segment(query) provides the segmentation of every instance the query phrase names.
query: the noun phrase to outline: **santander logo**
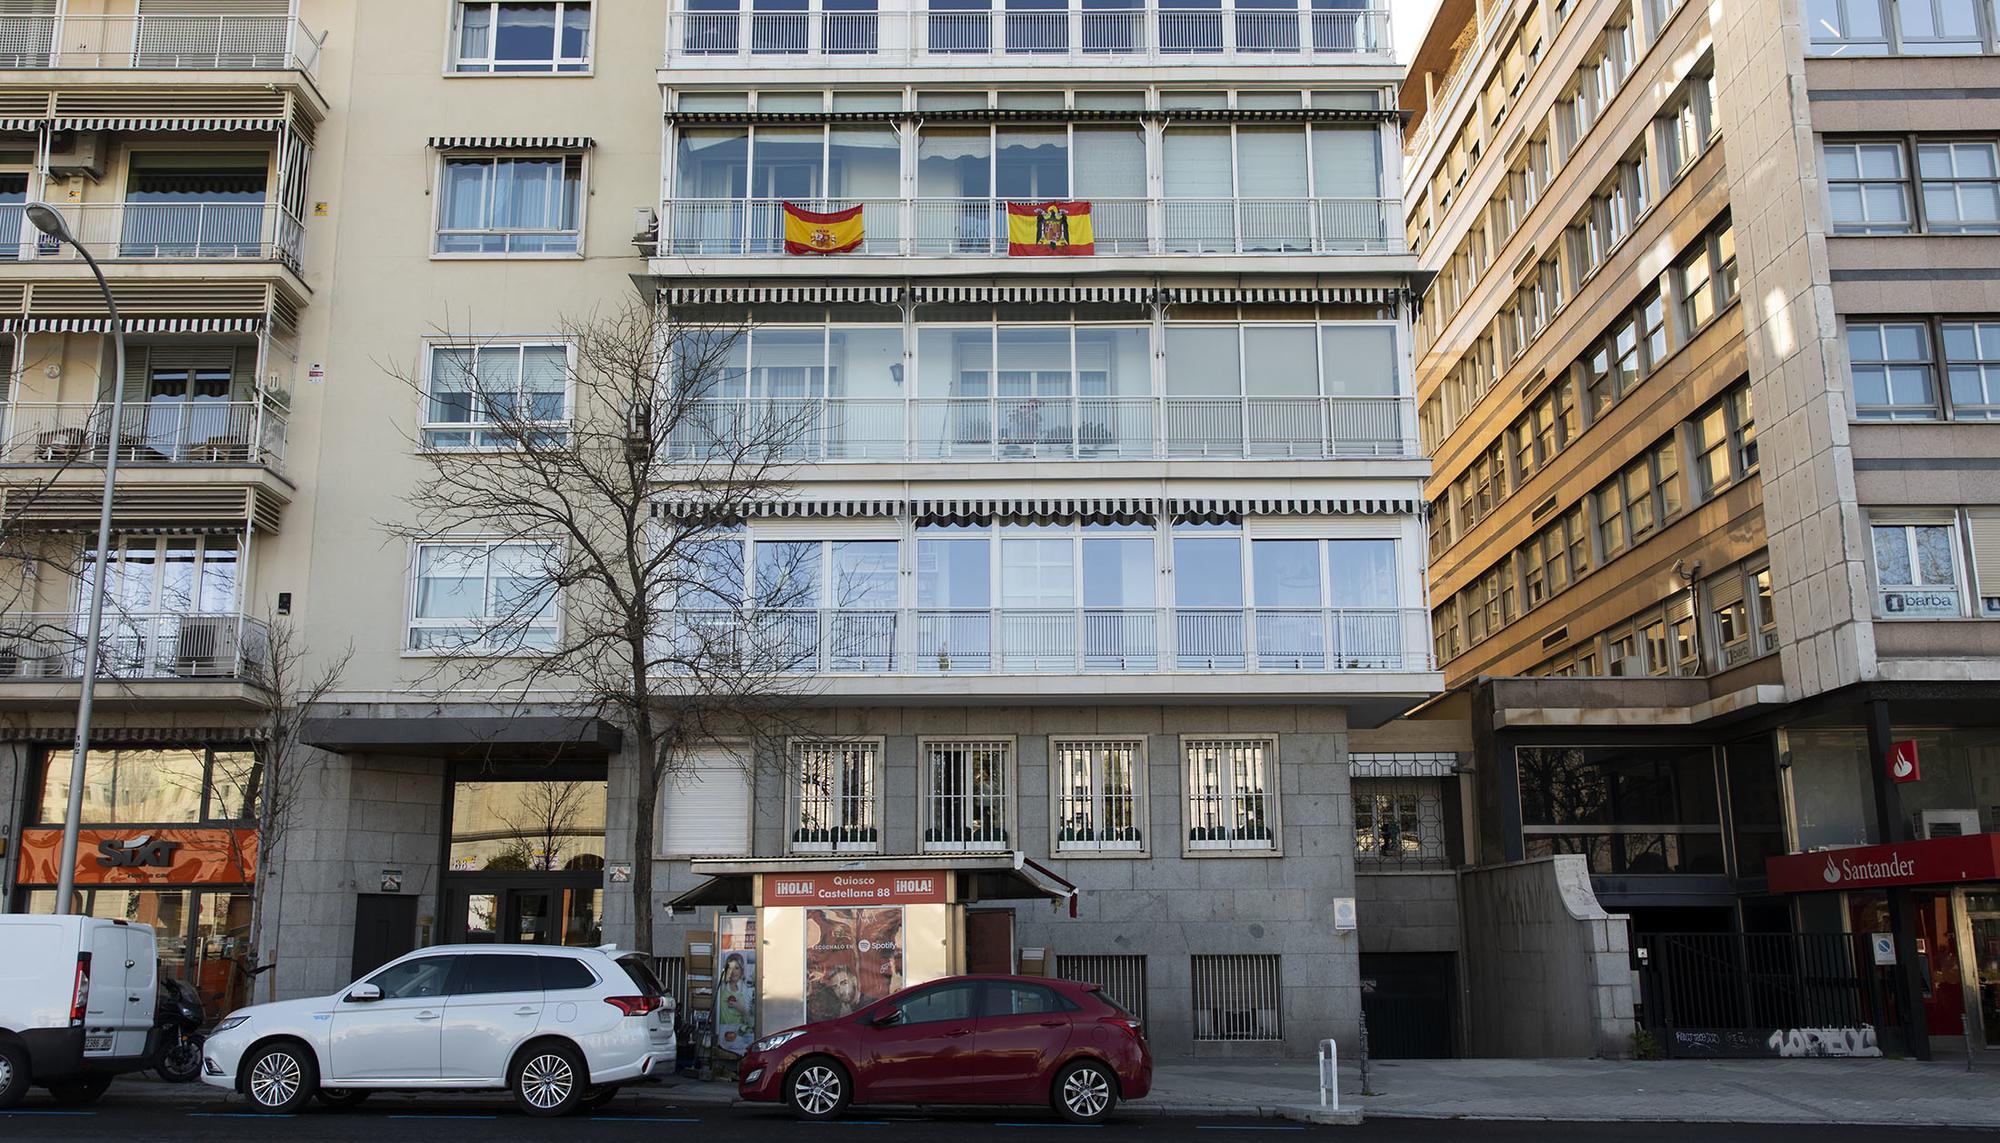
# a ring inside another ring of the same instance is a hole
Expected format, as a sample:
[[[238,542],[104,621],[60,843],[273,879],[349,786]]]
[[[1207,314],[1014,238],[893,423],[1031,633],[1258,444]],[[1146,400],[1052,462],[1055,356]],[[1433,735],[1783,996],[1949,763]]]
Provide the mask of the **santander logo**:
[[[1901,779],[1909,777],[1914,771],[1913,761],[1907,756],[1899,753],[1894,760],[1893,773],[1896,778]]]
[[[1823,873],[1824,880],[1829,884],[1837,884],[1841,879],[1841,871],[1830,856]]]

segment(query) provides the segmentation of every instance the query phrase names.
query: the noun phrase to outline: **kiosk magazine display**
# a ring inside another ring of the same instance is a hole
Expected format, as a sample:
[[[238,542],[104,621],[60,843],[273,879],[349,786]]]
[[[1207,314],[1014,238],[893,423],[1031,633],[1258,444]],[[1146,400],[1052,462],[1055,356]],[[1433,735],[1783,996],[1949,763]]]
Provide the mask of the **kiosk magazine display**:
[[[900,990],[904,982],[904,917],[901,905],[841,908],[810,908],[806,910],[805,1017],[808,1023],[839,1018]]]

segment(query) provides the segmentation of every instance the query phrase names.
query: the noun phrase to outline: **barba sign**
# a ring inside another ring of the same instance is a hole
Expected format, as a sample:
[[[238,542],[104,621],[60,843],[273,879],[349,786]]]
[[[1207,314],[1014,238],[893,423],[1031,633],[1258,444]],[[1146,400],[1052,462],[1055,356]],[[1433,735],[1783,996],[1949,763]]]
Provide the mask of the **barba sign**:
[[[1767,860],[1768,887],[1777,892],[1806,892],[1992,880],[2000,877],[2000,834],[1984,833],[1963,836],[1847,848],[1774,857]]]

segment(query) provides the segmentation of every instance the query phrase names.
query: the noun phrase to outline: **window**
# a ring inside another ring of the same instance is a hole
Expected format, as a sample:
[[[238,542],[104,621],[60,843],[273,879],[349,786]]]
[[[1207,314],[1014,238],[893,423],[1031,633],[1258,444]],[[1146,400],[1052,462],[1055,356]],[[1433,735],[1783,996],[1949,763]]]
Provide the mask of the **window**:
[[[1748,382],[1739,382],[1717,400],[1698,412],[1692,422],[1695,477],[1698,497],[1705,500],[1757,469],[1757,448]]]
[[[2000,420],[2000,321],[1951,321],[1942,324],[1942,340],[1944,345],[1952,418],[1959,420]]]
[[[1059,979],[1099,985],[1101,989],[1099,996],[1133,1015],[1143,1023],[1146,1011],[1146,957],[1142,955],[1057,955],[1055,977]]]
[[[430,351],[421,442],[427,447],[440,449],[510,447],[526,442],[535,446],[547,446],[565,439],[561,428],[568,420],[569,347],[560,343],[488,343],[469,346],[433,346]]]
[[[1276,741],[1270,738],[1183,738],[1184,772],[1187,785],[1186,823],[1188,852],[1235,851],[1275,853],[1280,849],[1277,818]]]
[[[1733,226],[1725,223],[1702,237],[1676,266],[1679,282],[1682,328],[1690,335],[1701,328],[1735,297],[1738,285]]]
[[[1957,531],[1954,522],[1942,518],[1935,522],[1907,523],[1870,522],[1878,592],[1876,614],[1888,618],[1955,617],[1962,614]]]
[[[1279,955],[1201,955],[1190,957],[1192,992],[1193,1039],[1197,1041],[1282,1041],[1282,992]]]
[[[1920,142],[1917,149],[1925,228],[1929,232],[1960,233],[1990,233],[2000,229],[2000,157],[1992,140]]]
[[[1902,143],[1892,142],[1827,143],[1823,151],[1834,234],[1903,234],[1911,230],[1912,212]]]
[[[252,751],[208,748],[168,749],[116,749],[92,748],[85,759],[85,779],[81,821],[85,824],[171,824],[254,820],[258,765]],[[66,750],[47,753],[38,803],[29,820],[36,823],[63,823],[67,813],[72,754]]]
[[[584,159],[580,154],[563,155],[449,156],[443,161],[435,250],[439,254],[526,255],[577,255],[581,250]]]
[[[429,542],[417,544],[407,651],[483,651],[502,654],[554,647],[558,625],[554,580],[560,569],[560,548],[548,542]]]
[[[955,1021],[970,1021],[976,1016],[978,993],[981,986],[979,982],[963,982],[943,985],[914,994],[901,1002],[897,1010],[898,1015],[897,1024],[908,1025]]]
[[[1524,844],[1529,859],[1560,853],[1586,854],[1593,874],[1720,873],[1724,870],[1715,756],[1709,748],[1586,748],[1537,746],[1515,748]]]
[[[922,761],[922,851],[927,852],[990,852],[1011,849],[1013,810],[1013,747],[1010,741],[926,740],[919,748]]]
[[[1076,1006],[1059,995],[1054,989],[1040,985],[997,982],[987,982],[984,991],[985,999],[981,1014],[988,1017],[1003,1017],[1048,1014],[1074,1010]]]
[[[524,954],[482,954],[461,955],[458,980],[451,991],[453,995],[531,992],[540,993],[543,988],[539,963],[544,957]]]
[[[1434,778],[1355,778],[1352,783],[1357,864],[1393,868],[1439,868],[1447,866],[1444,832],[1442,779]]]
[[[879,852],[882,843],[876,801],[881,744],[873,741],[801,741],[793,744],[794,765],[796,773],[795,812],[790,848],[795,852]]]
[[[657,857],[721,857],[749,855],[752,839],[753,776],[749,762],[735,749],[719,746],[695,751],[681,770],[662,786]]]
[[[1770,613],[1769,569],[1738,565],[1710,578],[1704,586],[1707,601],[1712,664],[1716,671],[1726,670],[1776,650],[1775,622]],[[1772,635],[1767,639],[1761,634],[1767,631]]]
[[[1692,74],[1678,93],[1669,100],[1656,124],[1662,162],[1662,177],[1670,182],[1677,179],[1708,147],[1716,128],[1713,100],[1713,72]]]
[[[1051,740],[1051,756],[1056,812],[1053,852],[1135,852],[1145,850],[1144,828],[1148,820],[1143,796],[1146,759],[1144,740]]]
[[[1853,413],[1860,420],[1927,419],[1938,416],[1927,325],[1919,322],[1848,322],[1847,343],[1853,382]]]
[[[369,978],[366,982],[379,988],[383,1000],[439,997],[446,995],[446,986],[453,967],[460,958],[455,955],[420,957],[392,965]]]
[[[1890,49],[1882,0],[1810,0],[1805,6],[1805,20],[1810,41],[1809,54],[1817,56],[1878,56],[1888,54]]]
[[[565,956],[542,956],[534,958],[539,962],[541,985],[546,991],[562,991],[595,987],[597,980],[595,974],[581,961]],[[631,966],[627,963],[626,968],[629,974]]]
[[[1893,0],[1899,46],[1903,54],[1928,55],[1978,54],[1983,45],[1978,18],[1978,0]]]
[[[586,73],[591,68],[592,6],[589,0],[541,0],[537,2],[466,2],[456,4],[453,71],[460,73]]]

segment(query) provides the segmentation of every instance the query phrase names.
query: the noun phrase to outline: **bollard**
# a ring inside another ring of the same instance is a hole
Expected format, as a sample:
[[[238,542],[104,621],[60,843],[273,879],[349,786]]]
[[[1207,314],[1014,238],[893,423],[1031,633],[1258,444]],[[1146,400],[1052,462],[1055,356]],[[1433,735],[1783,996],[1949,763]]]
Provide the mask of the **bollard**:
[[[1336,1042],[1330,1038],[1319,1042],[1318,1055],[1319,1083],[1319,1104],[1339,1111],[1338,1071],[1338,1058]]]

